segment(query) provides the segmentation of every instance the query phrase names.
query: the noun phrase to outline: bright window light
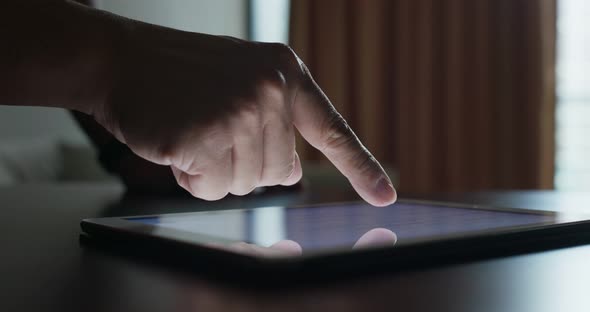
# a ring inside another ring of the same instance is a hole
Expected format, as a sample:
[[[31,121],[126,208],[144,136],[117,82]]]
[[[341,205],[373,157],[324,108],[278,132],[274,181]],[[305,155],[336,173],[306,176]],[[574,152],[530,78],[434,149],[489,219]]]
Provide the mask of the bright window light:
[[[266,42],[277,42],[288,43],[290,2],[289,0],[251,0],[251,16],[250,14],[251,19],[250,23],[251,27],[250,39],[252,40]]]
[[[590,1],[584,0],[560,0],[558,3],[557,82],[556,132],[556,161],[555,186],[557,190],[580,191],[590,191],[590,137],[590,18]]]

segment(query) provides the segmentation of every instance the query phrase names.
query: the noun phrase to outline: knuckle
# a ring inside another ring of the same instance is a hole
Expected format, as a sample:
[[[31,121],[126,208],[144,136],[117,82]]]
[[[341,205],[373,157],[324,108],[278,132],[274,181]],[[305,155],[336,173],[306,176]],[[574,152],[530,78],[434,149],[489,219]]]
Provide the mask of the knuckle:
[[[355,136],[348,124],[340,114],[334,111],[328,119],[327,119],[322,132],[322,142],[325,142],[322,148],[322,151],[329,152],[340,149],[342,147],[350,144],[356,140]]]
[[[287,62],[291,62],[296,59],[296,55],[292,48],[286,44],[282,43],[274,42],[272,43],[266,43],[265,46],[272,56],[276,59],[280,61]]]
[[[205,132],[187,146],[191,146],[189,156],[198,158],[202,167],[217,163],[227,162],[226,156],[230,153],[233,146],[233,129],[228,125],[223,125]]]
[[[274,53],[278,55],[287,54],[292,54],[292,50],[287,44],[276,42],[272,42],[274,43],[267,43],[267,46],[274,51],[276,52]]]
[[[263,50],[260,54],[262,58],[259,77],[262,82],[262,94],[271,95],[280,95],[283,99],[288,91],[294,89],[302,80],[304,76],[303,63],[290,46],[280,43],[265,43],[261,45]]]
[[[176,146],[173,144],[168,144],[170,143],[166,144],[163,144],[156,149],[154,157],[163,163],[172,163],[175,158],[176,158],[178,153],[177,150]]]
[[[302,63],[300,59],[291,47],[285,44],[281,43],[268,43],[267,46],[273,58],[281,70],[287,73],[302,73]]]
[[[357,155],[352,159],[354,167],[358,169],[360,174],[366,177],[371,180],[377,180],[381,175],[381,171],[377,165],[377,161],[373,155],[366,149],[363,149],[357,153]]]
[[[233,119],[230,124],[230,128],[232,128],[234,132],[234,135],[242,136],[245,135],[253,135],[257,133],[260,129],[262,120],[261,115],[260,107],[254,102],[247,102],[242,105],[240,109],[235,115]]]
[[[287,88],[286,81],[282,73],[277,70],[268,70],[259,77],[256,84],[256,92],[259,100],[260,100],[265,104],[267,108],[274,108],[278,110],[283,110],[286,103],[286,94]]]
[[[178,168],[184,172],[188,175],[195,175],[199,174],[201,170],[202,160],[197,158],[196,156],[193,156],[185,151],[186,152],[180,152],[175,155],[171,160],[173,165]]]
[[[257,120],[259,118],[260,114],[260,108],[257,102],[255,101],[244,101],[240,103],[239,108],[237,111],[237,115],[241,117],[241,119],[253,120]]]
[[[181,155],[182,157],[182,145],[179,139],[170,140],[164,141],[166,140],[154,139],[157,143],[151,146],[143,147],[145,146],[138,146],[133,144],[129,144],[128,147],[142,157],[148,160],[159,164],[163,164],[167,165],[174,164]]]

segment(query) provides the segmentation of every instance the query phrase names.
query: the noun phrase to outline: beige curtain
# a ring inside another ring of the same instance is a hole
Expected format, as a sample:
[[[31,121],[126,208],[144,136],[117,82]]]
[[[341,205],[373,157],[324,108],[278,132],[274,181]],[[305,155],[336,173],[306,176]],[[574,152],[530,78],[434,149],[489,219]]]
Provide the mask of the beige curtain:
[[[553,187],[555,19],[557,0],[292,0],[291,45],[311,69],[316,79],[367,146],[383,162],[393,166],[399,173],[399,191],[407,193],[420,193],[498,189],[549,188]],[[304,160],[318,160],[322,157],[300,140],[298,149]]]

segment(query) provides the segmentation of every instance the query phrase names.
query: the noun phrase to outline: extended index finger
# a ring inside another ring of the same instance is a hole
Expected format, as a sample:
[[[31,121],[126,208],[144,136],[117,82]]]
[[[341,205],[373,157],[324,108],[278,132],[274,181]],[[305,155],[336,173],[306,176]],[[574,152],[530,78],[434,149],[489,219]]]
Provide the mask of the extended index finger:
[[[362,198],[371,204],[377,206],[384,206],[393,203],[396,198],[396,193],[389,178],[379,163],[364,146],[340,114],[336,110],[327,97],[308,72],[297,92],[293,106],[294,124],[306,141],[325,155],[349,181]]]

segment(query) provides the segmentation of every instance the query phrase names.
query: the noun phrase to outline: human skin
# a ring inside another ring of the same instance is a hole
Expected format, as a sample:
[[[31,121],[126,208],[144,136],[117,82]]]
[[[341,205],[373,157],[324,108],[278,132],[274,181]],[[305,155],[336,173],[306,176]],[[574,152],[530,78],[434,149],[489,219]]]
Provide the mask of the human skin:
[[[374,206],[384,206],[395,202],[396,194],[389,178],[378,162],[362,144],[314,80],[306,66],[287,45],[251,42],[233,38],[180,31],[131,20],[66,1],[4,1],[0,6],[0,33],[6,45],[0,51],[0,105],[36,105],[68,108],[88,114],[139,156],[154,163],[170,167],[179,185],[196,197],[208,200],[219,200],[228,194],[245,195],[258,186],[291,185],[297,183],[302,177],[301,162],[295,150],[295,131],[299,132],[311,145],[319,150],[344,174],[361,197]]]

